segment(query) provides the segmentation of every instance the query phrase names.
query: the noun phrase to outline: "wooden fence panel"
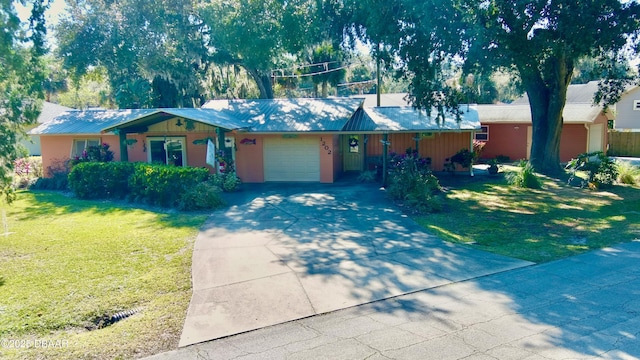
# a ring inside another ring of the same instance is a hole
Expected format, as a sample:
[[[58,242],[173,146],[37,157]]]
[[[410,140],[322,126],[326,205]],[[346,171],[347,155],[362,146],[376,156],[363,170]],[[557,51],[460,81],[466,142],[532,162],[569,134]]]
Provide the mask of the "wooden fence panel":
[[[614,156],[627,156],[640,157],[640,132],[626,132],[610,131],[608,135],[609,147],[608,154]]]

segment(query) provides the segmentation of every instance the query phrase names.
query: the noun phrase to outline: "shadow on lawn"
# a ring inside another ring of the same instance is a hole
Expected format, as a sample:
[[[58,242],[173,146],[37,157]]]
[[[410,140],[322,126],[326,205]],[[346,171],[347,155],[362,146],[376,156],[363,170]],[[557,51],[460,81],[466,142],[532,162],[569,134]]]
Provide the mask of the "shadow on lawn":
[[[503,179],[491,179],[487,182],[477,181],[462,183],[443,181],[448,190],[447,201],[444,213],[417,219],[420,223],[446,238],[455,241],[470,241],[481,246],[490,247],[510,246],[517,251],[517,243],[524,248],[529,247],[534,251],[540,251],[539,257],[535,254],[526,258],[536,262],[552,260],[558,256],[566,256],[634,239],[640,234],[637,218],[640,213],[640,189],[636,187],[620,186],[598,191],[569,186],[558,180],[547,180],[544,189],[520,189],[508,186]],[[464,226],[455,226],[459,221],[464,221]]]
[[[33,196],[34,201],[24,208],[19,215],[21,219],[29,219],[34,217],[38,217],[76,213],[85,213],[92,216],[104,216],[135,211],[151,212],[159,216],[159,220],[167,224],[171,227],[178,227],[193,226],[193,217],[196,215],[205,215],[205,213],[195,212],[181,212],[171,209],[162,208],[133,203],[128,202],[124,200],[119,201],[107,200],[82,200],[61,192],[53,191],[31,191],[25,192],[25,196]]]
[[[331,299],[333,291],[345,291],[365,305],[361,307],[361,316],[404,317],[399,323],[418,322],[415,334],[425,337],[424,341],[450,333],[463,336],[486,333],[528,353],[544,352],[553,348],[561,348],[583,356],[597,356],[618,346],[623,349],[615,355],[640,355],[633,344],[638,324],[621,315],[634,314],[636,321],[640,302],[640,272],[617,274],[622,262],[630,270],[640,256],[635,249],[584,254],[578,259],[532,266],[488,276],[482,273],[485,258],[478,256],[481,252],[457,245],[442,242],[407,217],[375,188],[360,185],[335,191],[321,186],[297,188],[289,184],[255,189],[238,195],[239,204],[214,214],[204,228],[213,235],[208,250],[223,244],[215,242],[217,236],[234,236],[238,247],[250,246],[242,242],[262,236],[263,244],[282,262],[296,271],[310,298]],[[531,213],[551,211],[543,206],[528,205],[521,194],[501,194],[494,184],[487,184],[482,190],[506,197],[505,202],[517,202],[514,211],[522,208]],[[484,210],[484,205],[467,199],[470,212],[458,217],[472,216],[474,211],[502,212],[516,220],[520,215],[512,210]],[[457,280],[469,279],[461,289],[436,283],[443,278]],[[301,322],[322,332],[323,320],[311,318]],[[398,291],[420,292],[386,301],[377,301]],[[551,204],[555,194],[542,192],[534,197]],[[409,266],[402,272],[396,272],[398,263]],[[628,287],[633,289],[631,295],[620,293]],[[408,252],[421,255],[417,257],[404,256]],[[588,208],[579,211],[599,212]],[[505,325],[507,318],[515,323]]]

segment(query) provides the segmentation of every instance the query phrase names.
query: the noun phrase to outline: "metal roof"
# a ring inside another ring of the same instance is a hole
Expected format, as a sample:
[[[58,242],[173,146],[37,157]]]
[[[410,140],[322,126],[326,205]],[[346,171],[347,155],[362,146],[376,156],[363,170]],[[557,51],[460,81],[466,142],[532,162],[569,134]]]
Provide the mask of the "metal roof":
[[[127,110],[74,110],[65,112],[57,116],[51,121],[44,123],[29,131],[30,135],[49,134],[53,135],[60,134],[100,134],[101,130],[107,127],[110,127],[153,112],[153,109],[129,109]]]
[[[488,123],[531,123],[531,115],[530,106],[527,104],[515,105],[512,104],[508,105],[478,105],[477,108],[479,114],[480,120],[483,124]],[[588,103],[566,103],[563,113],[564,123],[593,123],[601,112],[601,108],[597,106],[593,106]]]
[[[380,98],[381,107],[400,106],[412,106],[406,99],[408,93],[388,93],[386,94],[381,94]],[[363,107],[368,108],[377,107],[377,94],[365,94],[361,95],[355,95],[350,97],[355,98],[363,98],[364,102]]]
[[[463,112],[458,122],[453,114],[447,113],[443,122],[439,122],[434,115],[428,116],[424,110],[419,110],[410,106],[392,107],[382,107],[366,108],[359,110],[345,127],[343,131],[356,132],[416,132],[423,131],[427,132],[448,131],[468,131],[479,130],[481,126],[475,105],[464,106],[460,108]]]
[[[340,131],[351,117],[362,104],[363,99],[357,98],[336,98],[322,99],[298,98],[296,99],[267,99],[245,100],[211,100],[204,104],[202,108],[215,110],[237,119],[245,130],[253,132],[276,132],[297,132]]]

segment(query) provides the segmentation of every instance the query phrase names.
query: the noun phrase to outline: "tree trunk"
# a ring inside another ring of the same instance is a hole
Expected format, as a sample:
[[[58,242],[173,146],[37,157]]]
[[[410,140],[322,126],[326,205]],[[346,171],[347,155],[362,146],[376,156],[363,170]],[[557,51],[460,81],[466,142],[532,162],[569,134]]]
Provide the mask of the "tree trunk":
[[[567,89],[570,83],[573,70],[573,62],[563,57],[548,60],[545,74],[546,82],[539,73],[524,79],[529,99],[533,130],[530,161],[536,171],[548,175],[556,175],[562,172],[562,168],[560,164],[560,142],[563,124],[563,111],[566,101]]]
[[[328,96],[328,82],[326,81],[322,81],[322,88],[321,86],[322,92],[322,98],[327,98]]]
[[[259,89],[260,93],[260,98],[265,99],[272,99],[274,98],[272,81],[270,76],[262,73],[256,69],[247,69],[249,73],[252,77],[256,83]]]

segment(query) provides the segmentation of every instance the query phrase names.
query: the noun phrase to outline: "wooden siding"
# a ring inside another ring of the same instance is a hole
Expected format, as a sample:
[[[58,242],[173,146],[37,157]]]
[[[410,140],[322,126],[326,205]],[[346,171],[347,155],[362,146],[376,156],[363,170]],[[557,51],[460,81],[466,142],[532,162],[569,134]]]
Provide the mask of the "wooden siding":
[[[432,170],[437,171],[442,171],[446,160],[462,149],[469,149],[470,145],[470,138],[471,134],[468,132],[449,132],[445,133],[435,133],[430,137],[420,138],[418,148],[420,157],[430,157],[432,161]],[[393,134],[389,134],[388,139],[390,143],[388,152],[403,153],[409,148],[416,149],[416,143],[415,138],[420,134],[412,133],[397,133]],[[383,151],[383,144],[381,143],[382,135],[378,134],[368,135],[367,150],[367,157],[381,156]]]

